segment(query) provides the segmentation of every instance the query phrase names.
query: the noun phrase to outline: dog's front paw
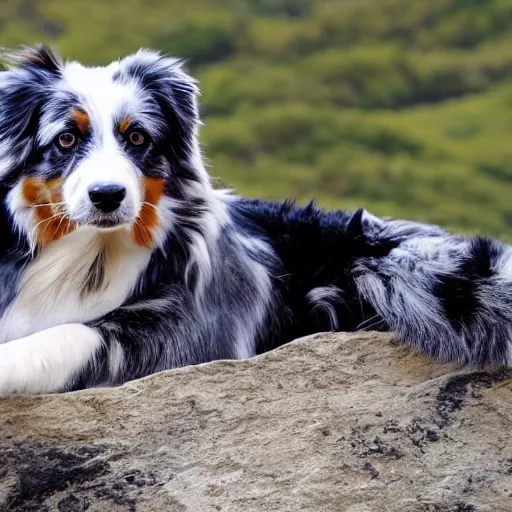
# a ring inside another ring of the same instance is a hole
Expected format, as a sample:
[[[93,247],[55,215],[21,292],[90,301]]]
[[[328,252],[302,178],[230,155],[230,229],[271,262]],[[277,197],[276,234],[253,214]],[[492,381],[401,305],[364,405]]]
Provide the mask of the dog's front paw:
[[[17,392],[14,384],[16,371],[15,358],[14,351],[8,345],[10,344],[2,344],[0,347],[0,398],[4,398]]]
[[[52,382],[58,377],[53,370],[52,365],[55,356],[52,352],[52,337],[47,335],[48,331],[43,331],[38,333],[0,345],[0,397],[4,398],[16,394],[28,394],[52,391],[54,387]]]
[[[75,374],[87,365],[102,342],[101,338],[96,331],[81,324],[64,324],[0,345],[0,398],[14,394],[34,394],[55,392],[66,389]]]

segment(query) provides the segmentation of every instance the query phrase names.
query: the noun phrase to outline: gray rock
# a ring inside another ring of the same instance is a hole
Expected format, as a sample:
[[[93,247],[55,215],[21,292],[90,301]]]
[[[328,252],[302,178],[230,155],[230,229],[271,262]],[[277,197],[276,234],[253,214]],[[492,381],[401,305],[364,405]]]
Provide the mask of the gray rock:
[[[212,363],[159,374],[113,389],[97,389],[68,394],[13,398],[0,401],[0,509],[12,511],[179,511],[323,511],[488,512],[512,510],[512,372],[498,369],[470,370],[428,360],[393,342],[390,335],[370,333],[353,335],[325,334],[299,341],[249,361]]]

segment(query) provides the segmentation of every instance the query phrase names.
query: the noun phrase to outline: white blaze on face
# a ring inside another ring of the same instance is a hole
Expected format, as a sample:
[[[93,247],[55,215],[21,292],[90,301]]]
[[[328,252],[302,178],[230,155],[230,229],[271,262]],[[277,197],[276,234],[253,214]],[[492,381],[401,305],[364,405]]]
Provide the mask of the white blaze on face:
[[[85,221],[95,213],[88,192],[92,185],[112,184],[121,185],[126,189],[126,197],[121,206],[119,213],[125,224],[134,222],[141,209],[143,198],[141,177],[137,168],[124,152],[116,136],[117,124],[127,110],[138,99],[135,83],[118,83],[111,79],[118,66],[117,62],[105,68],[87,68],[77,63],[70,63],[64,68],[63,77],[65,87],[77,94],[83,101],[83,107],[89,119],[92,142],[91,150],[79,163],[66,180],[63,189],[63,199],[66,203],[70,218],[78,222]]]
[[[94,214],[95,206],[91,203],[88,192],[91,187],[104,184],[115,184],[123,186],[126,190],[126,198],[120,208],[120,214],[126,223],[133,223],[138,215],[142,206],[143,194],[141,180],[138,171],[128,158],[122,154],[119,148],[115,146],[116,142],[109,141],[102,147],[93,149],[80,163],[65,181],[63,189],[63,196],[70,218],[74,221],[85,221]]]

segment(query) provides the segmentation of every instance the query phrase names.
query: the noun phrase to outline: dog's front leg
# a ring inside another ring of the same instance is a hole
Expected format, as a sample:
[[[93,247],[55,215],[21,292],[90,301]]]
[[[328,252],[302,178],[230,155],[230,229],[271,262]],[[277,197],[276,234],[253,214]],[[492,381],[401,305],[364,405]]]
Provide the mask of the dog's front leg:
[[[86,366],[94,361],[95,355],[102,344],[101,336],[93,329],[81,324],[64,324],[44,330],[29,336],[0,345],[0,396],[6,396],[19,393],[23,394],[50,393],[68,389],[73,381],[75,376]]]

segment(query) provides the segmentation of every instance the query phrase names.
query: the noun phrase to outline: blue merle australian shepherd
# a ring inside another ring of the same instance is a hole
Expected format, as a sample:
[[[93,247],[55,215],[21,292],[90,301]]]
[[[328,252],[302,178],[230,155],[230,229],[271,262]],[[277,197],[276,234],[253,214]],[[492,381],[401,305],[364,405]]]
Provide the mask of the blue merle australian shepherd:
[[[512,365],[512,248],[494,240],[453,236],[438,227],[403,221],[380,219],[363,210],[326,212],[314,207],[245,199],[213,188],[203,164],[198,139],[197,83],[185,74],[177,60],[144,50],[101,68],[87,68],[75,62],[64,63],[48,48],[41,46],[8,56],[10,64],[0,75],[0,185],[1,189],[0,258],[0,394],[57,392],[120,383],[166,369],[216,360],[249,358],[301,336],[320,331],[351,331],[362,329],[394,331],[406,343],[433,357],[470,364]]]

